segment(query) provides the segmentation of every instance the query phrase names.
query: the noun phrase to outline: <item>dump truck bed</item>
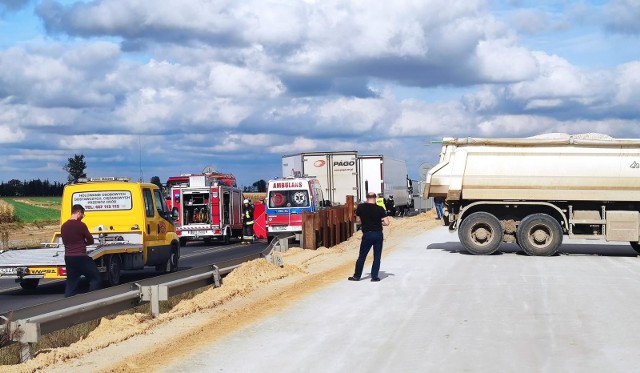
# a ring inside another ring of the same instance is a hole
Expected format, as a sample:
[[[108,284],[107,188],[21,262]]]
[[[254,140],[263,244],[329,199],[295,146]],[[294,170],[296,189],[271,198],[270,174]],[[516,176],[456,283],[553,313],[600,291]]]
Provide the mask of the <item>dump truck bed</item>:
[[[453,200],[498,200],[579,201],[640,201],[640,141],[627,139],[590,139],[568,137],[563,138],[487,139],[479,138],[457,139],[448,138],[443,140],[443,147],[439,164],[429,172],[426,182],[428,195]]]

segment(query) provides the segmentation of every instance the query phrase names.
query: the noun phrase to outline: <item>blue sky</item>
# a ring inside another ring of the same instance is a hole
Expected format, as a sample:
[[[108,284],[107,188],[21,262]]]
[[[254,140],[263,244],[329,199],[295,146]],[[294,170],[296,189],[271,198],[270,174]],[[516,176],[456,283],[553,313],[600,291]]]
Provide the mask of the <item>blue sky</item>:
[[[622,138],[640,138],[640,2],[636,0],[588,1],[468,0],[433,0],[382,2],[332,0],[226,1],[183,0],[175,4],[142,0],[55,1],[0,0],[0,180],[39,178],[65,182],[66,174],[61,168],[73,154],[85,154],[88,176],[128,176],[138,180],[141,166],[144,179],[201,171],[206,165],[236,175],[241,185],[279,176],[281,155],[310,151],[356,150],[363,154],[379,154],[407,160],[411,177],[417,178],[419,165],[436,163],[439,147],[429,142],[445,137],[523,137],[552,132],[573,134],[595,132]]]

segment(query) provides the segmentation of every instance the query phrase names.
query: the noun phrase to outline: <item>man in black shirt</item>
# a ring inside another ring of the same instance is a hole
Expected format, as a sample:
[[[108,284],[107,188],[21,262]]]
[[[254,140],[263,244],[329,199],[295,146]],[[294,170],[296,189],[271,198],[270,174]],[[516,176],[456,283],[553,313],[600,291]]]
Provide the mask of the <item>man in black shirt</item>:
[[[389,226],[389,221],[385,209],[376,204],[376,193],[367,193],[367,198],[366,202],[357,206],[356,213],[356,217],[357,221],[361,222],[361,227],[363,234],[360,247],[359,254],[355,267],[354,275],[347,279],[351,281],[359,281],[361,277],[365,260],[371,247],[373,247],[373,255],[374,259],[371,271],[371,281],[375,282],[380,281],[379,272],[383,242],[383,226]]]

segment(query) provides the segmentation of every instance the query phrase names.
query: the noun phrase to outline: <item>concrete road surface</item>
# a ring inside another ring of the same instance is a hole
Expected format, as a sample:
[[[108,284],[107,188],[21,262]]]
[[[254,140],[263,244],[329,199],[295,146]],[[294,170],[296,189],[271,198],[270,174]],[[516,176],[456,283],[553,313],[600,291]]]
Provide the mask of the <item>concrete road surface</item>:
[[[381,283],[371,283],[368,276],[359,282],[341,281],[321,290],[279,314],[261,321],[206,348],[206,352],[189,357],[179,364],[167,367],[166,372],[527,372],[630,372],[640,370],[640,259],[628,245],[608,245],[600,242],[587,244],[565,243],[561,254],[553,257],[530,257],[520,253],[516,245],[505,245],[504,253],[488,256],[471,256],[462,249],[455,234],[451,234],[443,227],[411,237],[382,261]]]

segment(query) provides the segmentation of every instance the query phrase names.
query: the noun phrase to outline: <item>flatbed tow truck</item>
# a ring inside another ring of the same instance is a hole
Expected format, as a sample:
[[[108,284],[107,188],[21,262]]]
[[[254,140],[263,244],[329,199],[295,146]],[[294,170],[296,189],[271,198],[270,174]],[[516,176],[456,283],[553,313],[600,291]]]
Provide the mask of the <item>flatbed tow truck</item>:
[[[148,183],[132,183],[126,178],[109,178],[86,179],[66,186],[63,195],[61,213],[61,224],[71,216],[71,207],[75,204],[82,204],[86,211],[84,221],[93,235],[96,243],[87,247],[87,253],[95,262],[107,285],[119,285],[121,271],[141,269],[147,266],[154,266],[158,272],[171,272],[177,270],[180,253],[180,247],[173,223],[173,218],[166,206],[164,196],[156,185]],[[60,232],[56,232],[51,242],[34,249],[8,250],[0,253],[0,278],[13,278],[25,289],[35,289],[41,279],[66,279],[66,268],[64,258],[65,249],[60,236]]]

